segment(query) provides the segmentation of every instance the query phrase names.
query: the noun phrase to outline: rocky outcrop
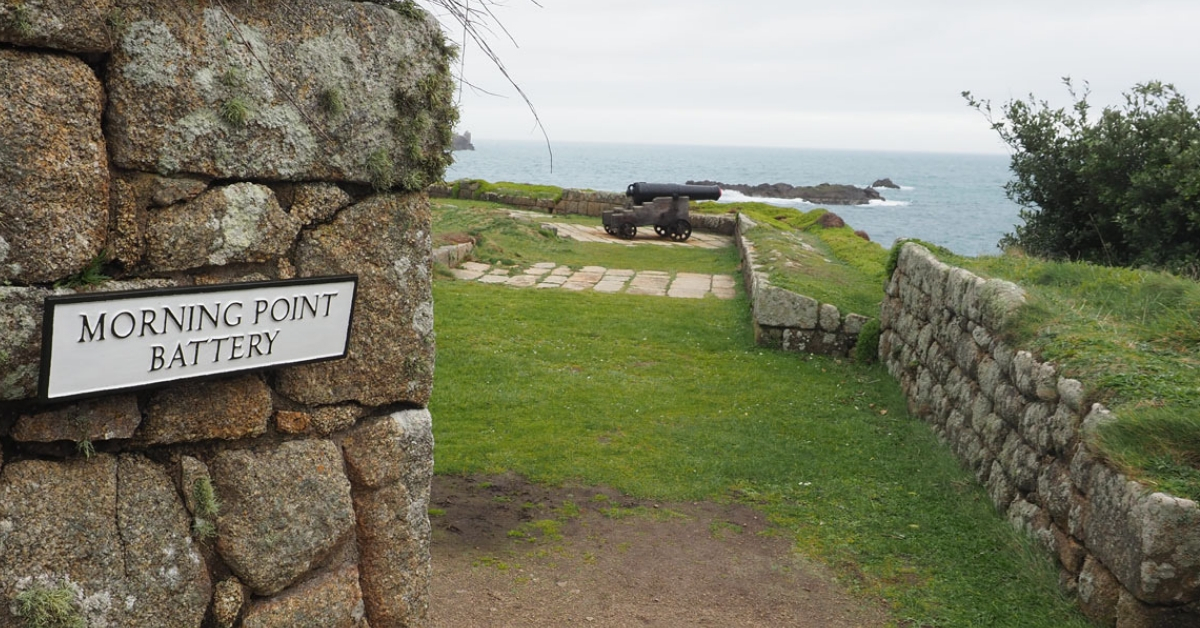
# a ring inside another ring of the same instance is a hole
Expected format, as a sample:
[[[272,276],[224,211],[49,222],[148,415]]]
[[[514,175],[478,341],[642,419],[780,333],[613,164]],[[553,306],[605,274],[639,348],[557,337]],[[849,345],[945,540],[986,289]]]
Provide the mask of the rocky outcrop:
[[[451,147],[453,151],[474,151],[475,149],[472,143],[470,131],[466,131],[462,134],[454,134]]]
[[[875,181],[870,187],[875,188],[881,188],[900,189],[900,186],[892,182],[891,178],[883,178]]]
[[[715,185],[724,190],[733,190],[752,197],[784,199],[799,199],[809,203],[825,205],[857,205],[866,204],[873,200],[885,200],[873,187],[861,188],[850,185],[822,183],[815,186],[795,186],[784,183],[749,185],[745,184],[730,184],[711,181],[687,181],[688,185]]]

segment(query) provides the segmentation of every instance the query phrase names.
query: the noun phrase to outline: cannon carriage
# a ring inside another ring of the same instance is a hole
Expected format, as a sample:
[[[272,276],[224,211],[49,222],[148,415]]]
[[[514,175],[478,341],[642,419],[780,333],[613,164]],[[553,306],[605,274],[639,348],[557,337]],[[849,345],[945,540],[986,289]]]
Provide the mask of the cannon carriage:
[[[690,237],[692,230],[689,213],[689,200],[719,200],[722,191],[716,186],[661,184],[638,182],[629,185],[626,191],[627,200],[625,206],[604,211],[602,215],[604,229],[608,234],[630,240],[636,236],[638,227],[652,225],[657,235],[681,242],[685,241]]]

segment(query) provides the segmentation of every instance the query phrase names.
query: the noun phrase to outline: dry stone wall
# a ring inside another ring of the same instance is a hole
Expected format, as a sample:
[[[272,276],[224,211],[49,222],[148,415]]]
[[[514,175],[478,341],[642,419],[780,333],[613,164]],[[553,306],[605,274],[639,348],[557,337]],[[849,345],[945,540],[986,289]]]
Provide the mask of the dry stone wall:
[[[337,0],[25,0],[0,4],[0,628],[30,625],[31,606],[50,594],[66,595],[72,617],[91,627],[383,627],[429,625],[429,502],[433,443],[428,403],[434,364],[430,215],[424,186],[443,177],[455,114],[451,105],[450,52],[434,20],[419,10]],[[196,286],[348,274],[358,276],[357,299],[346,358],[52,404],[37,400],[44,303],[49,295]]]
[[[823,304],[812,298],[773,285],[757,260],[757,250],[747,234],[758,224],[740,213],[737,218],[737,242],[742,258],[742,268],[747,292],[750,299],[756,340],[759,345],[790,351],[844,357],[851,355],[864,325],[870,319],[854,313],[843,314],[833,304]]]
[[[987,489],[994,503],[1015,525],[1031,534],[1059,563],[1062,585],[1075,593],[1084,612],[1101,625],[1128,627],[1179,627],[1200,625],[1200,510],[1195,502],[1156,492],[1128,479],[1099,460],[1087,445],[1087,432],[1112,417],[1102,405],[1086,403],[1083,383],[1061,376],[1054,364],[1042,362],[1002,341],[998,331],[1025,301],[1021,289],[1005,281],[981,278],[938,261],[928,250],[914,243],[905,243],[887,288],[881,315],[880,358],[906,391],[911,412],[928,420]]]

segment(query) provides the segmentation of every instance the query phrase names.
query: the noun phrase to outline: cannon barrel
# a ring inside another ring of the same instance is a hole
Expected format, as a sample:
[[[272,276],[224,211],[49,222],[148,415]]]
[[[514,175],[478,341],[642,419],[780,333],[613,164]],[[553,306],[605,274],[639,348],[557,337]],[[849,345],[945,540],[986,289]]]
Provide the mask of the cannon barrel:
[[[693,200],[719,200],[721,193],[720,187],[713,185],[699,185],[669,184],[638,182],[629,185],[626,191],[626,196],[631,197],[634,204],[639,205],[659,197],[676,197],[685,196]]]

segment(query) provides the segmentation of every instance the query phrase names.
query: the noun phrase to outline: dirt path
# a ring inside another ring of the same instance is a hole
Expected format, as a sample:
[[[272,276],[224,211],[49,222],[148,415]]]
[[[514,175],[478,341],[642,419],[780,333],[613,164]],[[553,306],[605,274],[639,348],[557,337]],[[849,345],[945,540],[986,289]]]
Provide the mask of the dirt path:
[[[823,570],[792,555],[787,536],[775,534],[759,513],[745,507],[704,502],[679,504],[640,502],[605,488],[542,487],[512,476],[462,478],[435,476],[431,508],[433,529],[433,625],[438,628],[572,626],[739,626],[836,628],[885,625],[888,616],[881,607],[843,593]]]

